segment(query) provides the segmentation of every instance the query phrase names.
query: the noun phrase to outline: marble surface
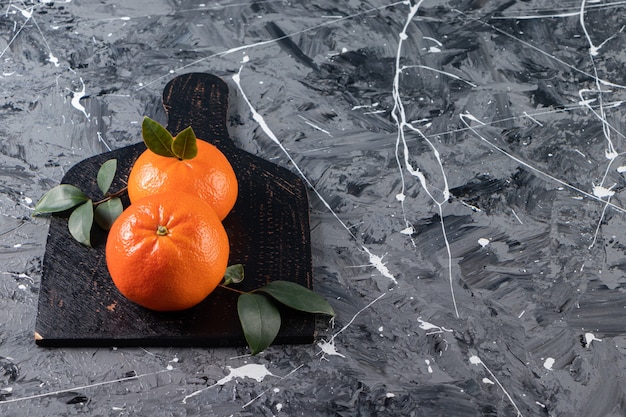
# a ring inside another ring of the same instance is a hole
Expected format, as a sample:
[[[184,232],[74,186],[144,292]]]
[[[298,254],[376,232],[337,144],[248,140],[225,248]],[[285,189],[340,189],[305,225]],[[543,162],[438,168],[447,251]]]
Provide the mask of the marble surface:
[[[622,416],[626,414],[626,265],[625,140],[626,62],[625,1],[458,1],[241,1],[206,2],[186,0],[38,1],[1,0],[0,30],[0,415],[5,416],[537,416]],[[230,133],[239,147],[301,174],[309,188],[315,287],[339,313],[312,345],[274,346],[252,358],[245,348],[117,348],[46,349],[35,346],[33,335],[48,219],[31,216],[35,202],[73,165],[90,156],[138,142],[143,115],[165,122],[160,96],[164,85],[179,73],[209,72],[223,77],[231,89]]]

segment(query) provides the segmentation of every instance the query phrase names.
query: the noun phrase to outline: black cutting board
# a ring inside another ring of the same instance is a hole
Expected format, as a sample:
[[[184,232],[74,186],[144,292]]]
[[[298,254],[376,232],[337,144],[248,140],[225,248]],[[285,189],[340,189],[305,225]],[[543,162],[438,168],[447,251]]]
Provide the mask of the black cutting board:
[[[92,235],[93,249],[82,245],[72,239],[67,227],[68,214],[51,217],[43,264],[35,333],[36,343],[41,346],[246,346],[236,311],[237,293],[219,287],[200,304],[186,311],[162,313],[150,311],[127,300],[115,289],[107,270],[105,256],[106,233],[95,226]],[[216,145],[227,157],[233,166],[239,182],[239,196],[234,208],[224,221],[231,245],[229,264],[243,263],[245,267],[245,281],[237,287],[245,291],[257,288],[273,280],[289,280],[312,289],[312,276],[308,202],[305,186],[301,179],[290,171],[237,148],[229,137],[227,130],[228,86],[221,78],[209,74],[193,73],[179,76],[170,81],[164,89],[163,102],[168,118],[168,129],[173,135],[191,125],[198,137]],[[121,189],[135,160],[146,149],[142,141],[134,145],[95,156],[80,162],[69,170],[61,182],[78,186],[94,200],[102,197],[94,179],[102,163],[115,157],[118,161],[118,174],[110,190]],[[311,343],[314,339],[315,316],[284,309],[283,322],[275,344]],[[125,194],[122,200],[127,207],[128,199]]]

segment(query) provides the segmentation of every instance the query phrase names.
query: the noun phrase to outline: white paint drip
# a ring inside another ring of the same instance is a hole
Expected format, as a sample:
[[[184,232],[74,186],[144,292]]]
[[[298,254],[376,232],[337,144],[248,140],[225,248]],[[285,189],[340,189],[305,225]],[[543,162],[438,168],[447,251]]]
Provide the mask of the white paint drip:
[[[517,417],[523,417],[523,415],[511,396],[504,388],[503,386],[495,376],[493,373],[484,363],[477,355],[473,355],[468,359],[472,365],[481,365],[488,372],[492,379],[499,387],[503,392],[517,412]]]
[[[400,71],[403,71],[407,69],[414,68],[419,68],[431,71],[440,74],[445,75],[449,77],[465,83],[475,88],[479,86],[458,76],[452,73],[444,71],[438,69],[423,65],[409,65],[407,66],[400,67]],[[429,49],[430,52],[441,52],[437,47],[437,51],[432,51],[433,47]]]
[[[423,1],[419,0],[415,5],[405,1],[405,4],[410,6],[406,19],[399,37],[395,60],[395,72],[393,82],[392,93],[394,104],[391,115],[397,126],[397,134],[395,148],[396,163],[399,169],[401,184],[401,191],[398,195],[402,195],[401,204],[405,224],[409,224],[404,204],[405,192],[406,187],[404,169],[412,176],[418,180],[422,188],[437,207],[448,260],[447,270],[450,292],[456,317],[460,317],[453,285],[452,266],[452,255],[444,221],[443,206],[450,198],[450,194],[447,177],[439,152],[432,141],[418,128],[408,122],[400,92],[400,77],[404,69],[409,68],[401,65],[403,42],[408,39],[407,32]],[[414,166],[411,160],[411,153],[408,146],[405,130],[417,134],[429,147],[438,164],[444,186],[436,189],[442,193],[441,199],[437,199],[433,194],[425,176],[418,167]],[[433,70],[429,67],[422,67],[426,69]],[[450,76],[455,76],[449,73],[444,73]]]
[[[319,131],[324,133],[330,137],[333,137],[331,133],[328,131],[314,124],[304,117],[300,115],[298,115],[299,118],[303,120],[306,124],[315,129]]]
[[[0,401],[0,404],[19,402],[59,395],[64,393],[80,391],[88,389],[122,382],[127,381],[140,379],[146,377],[151,377],[166,372],[170,372],[167,370],[162,370],[160,371],[137,375],[101,382],[80,386],[75,386],[70,388],[28,396],[17,398],[12,398]]]
[[[490,243],[490,240],[486,238],[481,238],[479,239],[478,240],[478,244],[482,247],[484,248],[485,247]]]
[[[100,131],[98,131],[97,134],[99,141],[104,144],[104,146],[109,150],[107,151],[111,151],[111,147],[108,144],[104,139]]]
[[[300,168],[288,151],[269,127],[264,119],[256,110],[248,98],[241,85],[241,74],[244,64],[242,64],[239,69],[238,73],[232,76],[232,78],[242,95],[242,97],[248,106],[253,118],[259,125],[267,136],[276,144],[287,157],[301,177],[313,191],[328,210],[339,222],[355,241],[358,241],[357,237],[353,234],[349,227],[344,223]],[[382,261],[381,257],[372,253],[367,247],[361,244],[362,251],[366,252],[372,265],[384,276],[388,278],[395,284],[397,284],[397,280]]]
[[[517,214],[512,208],[511,210],[514,216],[520,224],[523,224],[522,220],[520,218]]]
[[[553,370],[553,367],[555,363],[555,359],[551,357],[547,357],[549,358],[546,358],[543,364],[543,367],[548,370]]]
[[[626,209],[604,200],[593,194],[585,191],[575,186],[553,176],[539,169],[517,157],[494,144],[479,133],[475,127],[468,123],[468,120],[477,122],[484,127],[486,124],[480,121],[472,115],[468,113],[464,113],[459,116],[468,129],[478,137],[482,141],[492,148],[500,152],[509,158],[526,167],[534,172],[539,174],[583,196],[603,203],[621,213],[626,213]]]
[[[86,95],[85,91],[86,91],[85,83],[83,82],[82,77],[80,79],[82,86],[81,90],[76,92],[72,91],[73,95],[72,93],[71,105],[75,108],[80,111],[85,115],[88,120],[90,116],[86,111],[85,107],[80,103],[80,99],[82,98]]]
[[[488,378],[487,379],[486,377],[482,379],[482,382],[486,384],[494,385],[496,383],[494,382]]]
[[[317,344],[320,347],[322,355],[322,359],[326,359],[325,356],[327,355],[345,357],[336,350],[335,342],[335,338],[352,324],[360,314],[369,308],[375,303],[384,297],[388,293],[383,293],[375,299],[371,301],[364,307],[355,313],[351,320],[332,336],[328,341],[323,340]]]

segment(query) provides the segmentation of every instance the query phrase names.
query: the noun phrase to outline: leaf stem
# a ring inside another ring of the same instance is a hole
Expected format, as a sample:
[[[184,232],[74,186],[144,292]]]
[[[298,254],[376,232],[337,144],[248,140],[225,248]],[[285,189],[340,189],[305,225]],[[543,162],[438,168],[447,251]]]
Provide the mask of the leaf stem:
[[[219,287],[235,292],[239,294],[247,294],[247,292],[243,291],[227,286],[223,284],[219,284]]]
[[[93,203],[94,205],[95,206],[110,200],[121,195],[128,190],[128,186],[126,186],[114,193],[107,193],[107,194],[104,199],[98,201]]]

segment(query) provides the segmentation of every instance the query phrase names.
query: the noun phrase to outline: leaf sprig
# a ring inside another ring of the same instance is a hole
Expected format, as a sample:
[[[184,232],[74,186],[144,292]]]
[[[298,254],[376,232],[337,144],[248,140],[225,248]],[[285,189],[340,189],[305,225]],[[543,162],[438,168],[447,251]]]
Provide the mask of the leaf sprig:
[[[292,309],[315,314],[323,314],[334,317],[335,313],[331,306],[322,296],[299,284],[290,281],[276,280],[250,292],[242,292],[232,289],[240,293],[237,304],[238,315],[246,340],[253,356],[262,351],[272,344],[278,334],[282,322],[280,312],[275,303],[279,303]],[[238,264],[228,267],[222,287],[230,289],[229,284],[241,282],[243,278],[243,266]]]
[[[125,188],[114,193],[108,193],[117,170],[117,159],[110,159],[101,165],[97,175],[97,184],[103,195],[102,199],[94,202],[79,188],[70,184],[61,184],[53,188],[43,195],[36,205],[32,215],[36,216],[72,210],[68,220],[68,228],[72,236],[79,242],[87,246],[91,246],[90,236],[94,220],[103,230],[109,230],[113,222],[123,212],[123,205],[119,196],[127,189]]]
[[[153,152],[161,156],[177,158],[181,160],[190,159],[194,158],[197,154],[198,150],[196,142],[197,138],[193,130],[190,126],[178,133],[175,138],[160,124],[146,116],[143,120],[142,125],[142,136],[147,147]]]

